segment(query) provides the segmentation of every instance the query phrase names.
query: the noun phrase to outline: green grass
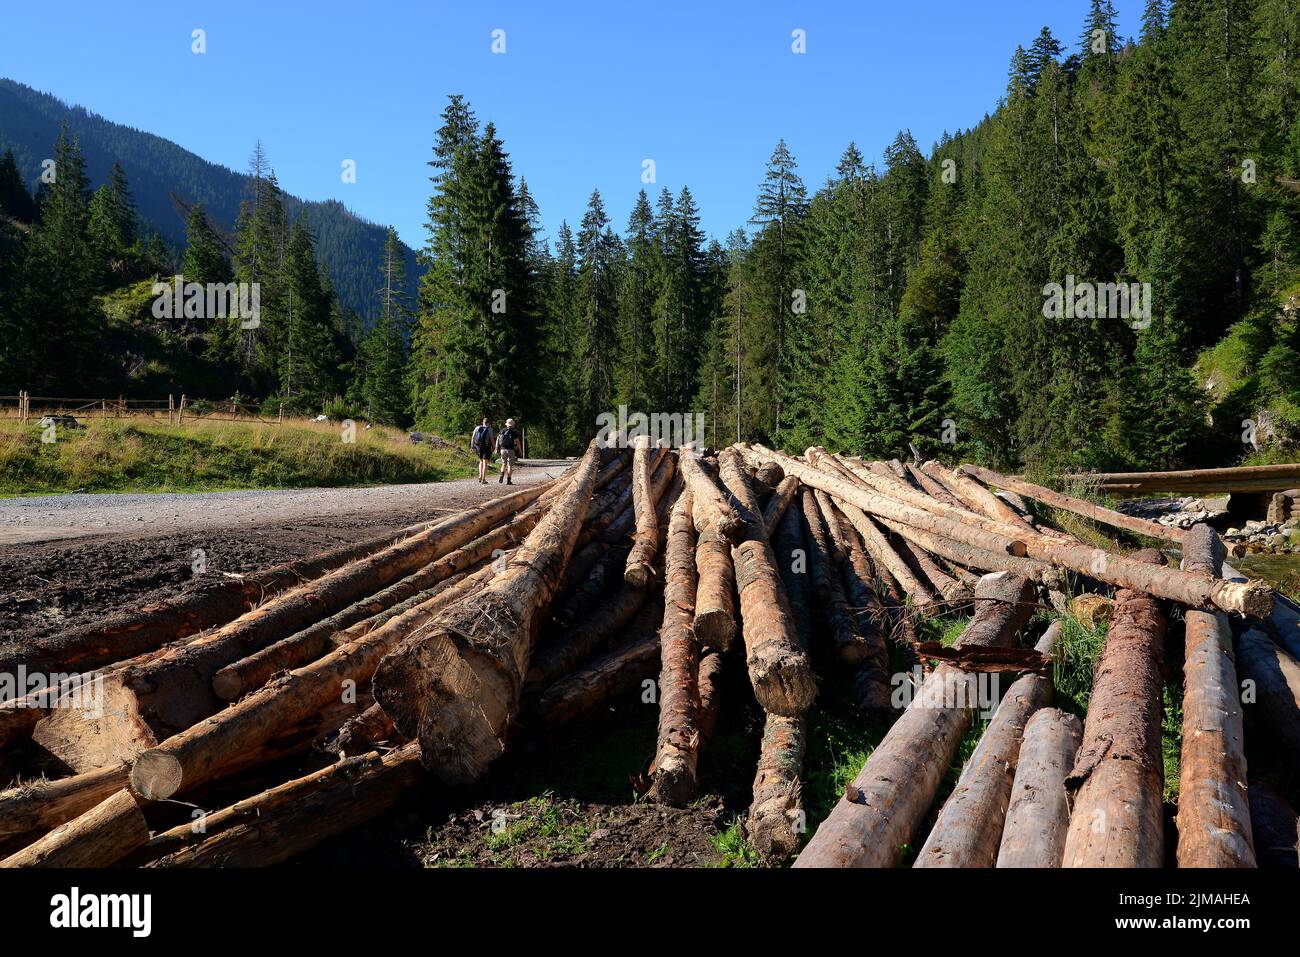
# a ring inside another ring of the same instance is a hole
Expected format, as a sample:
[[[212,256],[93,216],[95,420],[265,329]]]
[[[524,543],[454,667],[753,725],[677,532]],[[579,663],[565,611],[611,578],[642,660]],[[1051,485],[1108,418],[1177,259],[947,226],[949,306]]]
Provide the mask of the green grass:
[[[748,843],[741,834],[741,824],[739,816],[724,830],[711,838],[713,845],[722,856],[718,866],[726,868],[755,868],[761,866],[761,860],[758,854]]]
[[[533,853],[543,860],[577,854],[585,847],[591,829],[583,820],[581,808],[577,801],[557,799],[554,794],[548,792],[502,809],[504,824],[491,827],[482,839],[491,855],[490,866],[511,866],[515,863],[512,850],[527,841]],[[453,860],[446,863],[453,866],[458,862]]]
[[[1071,615],[1061,616],[1061,631],[1054,654],[1053,675],[1056,706],[1072,712],[1082,718],[1086,713],[1093,684],[1093,675],[1097,660],[1105,643],[1106,629],[1102,626],[1091,630]]]
[[[42,430],[34,422],[25,427],[14,421],[0,423],[0,496],[62,493],[79,490],[90,492],[187,492],[267,488],[341,487],[445,480],[473,475],[473,463],[467,453],[410,444],[402,432],[378,426],[366,432],[362,423],[356,427],[354,443],[344,442],[340,424],[294,420],[283,423],[196,421],[181,428],[156,419],[87,419],[83,428],[58,430],[52,443],[42,443]]]

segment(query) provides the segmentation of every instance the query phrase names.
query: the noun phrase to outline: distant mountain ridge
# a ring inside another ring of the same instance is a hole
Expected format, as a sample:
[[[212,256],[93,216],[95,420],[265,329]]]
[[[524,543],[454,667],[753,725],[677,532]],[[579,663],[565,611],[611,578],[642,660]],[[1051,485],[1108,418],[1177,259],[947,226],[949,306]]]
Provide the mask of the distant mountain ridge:
[[[187,204],[201,202],[211,218],[230,235],[245,191],[246,176],[207,160],[166,139],[118,123],[7,78],[0,78],[0,151],[11,147],[30,188],[36,188],[42,159],[49,157],[62,124],[66,122],[72,135],[79,139],[93,187],[103,183],[114,161],[120,162],[126,172],[140,217],[175,248],[185,248],[185,214],[173,200],[173,194]],[[374,315],[386,227],[364,220],[336,200],[304,201],[290,194],[282,182],[286,209],[292,221],[305,211],[317,238],[317,256],[327,267],[342,304],[366,320]],[[411,304],[419,276],[414,252],[403,243]]]

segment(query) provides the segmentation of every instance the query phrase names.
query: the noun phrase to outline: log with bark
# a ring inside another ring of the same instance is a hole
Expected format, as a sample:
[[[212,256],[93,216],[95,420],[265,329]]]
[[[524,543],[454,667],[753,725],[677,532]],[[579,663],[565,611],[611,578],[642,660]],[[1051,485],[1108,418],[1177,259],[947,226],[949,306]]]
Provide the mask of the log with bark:
[[[593,440],[567,488],[500,573],[474,600],[450,607],[420,634],[410,637],[386,656],[373,677],[374,694],[399,731],[420,744],[422,762],[446,784],[475,782],[504,750],[509,723],[516,713],[541,614],[549,606],[578,537],[591,497],[600,457]]]
[[[201,841],[173,850],[150,862],[149,867],[264,867],[280,863],[388,810],[406,793],[423,781],[418,745],[414,742],[383,755],[376,753],[343,762],[280,785],[235,805],[227,816],[206,822],[208,829]],[[173,830],[161,836],[166,842],[184,838]],[[170,849],[171,843],[160,842],[159,849]]]
[[[531,659],[525,680],[528,685],[543,688],[559,679],[608,643],[634,619],[657,590],[656,578],[651,578],[651,587],[638,587],[622,581],[613,596],[604,596],[592,606],[586,617],[567,629],[552,629],[543,634]],[[668,519],[666,512],[676,501],[681,485],[677,484],[659,499],[656,518]],[[656,555],[656,566],[662,565]]]
[[[773,491],[771,496],[765,504],[763,516],[765,527],[768,531],[770,537],[775,536],[775,531],[789,506],[795,498],[801,485],[796,477],[783,477]],[[779,465],[773,467],[779,469]]]
[[[861,771],[795,862],[795,867],[896,866],[934,800],[940,781],[950,765],[961,738],[971,723],[978,698],[976,677],[943,663],[926,678],[913,701],[875,749]],[[955,646],[1011,647],[1035,610],[1034,590],[1028,579],[997,572],[982,579],[975,593],[975,614]]]
[[[696,767],[699,744],[699,643],[693,630],[696,585],[695,542],[690,493],[688,489],[681,494],[672,511],[665,548],[664,595],[664,615],[660,631],[659,719],[653,780],[649,794],[653,801],[674,806],[684,806],[696,798],[698,785]]]
[[[745,533],[745,521],[706,469],[697,453],[688,448],[680,450],[678,455],[681,472],[692,494],[694,520],[698,531],[703,532],[702,525],[712,525],[728,544],[738,544]]]
[[[1026,723],[995,865],[1000,868],[1060,868],[1063,857],[1070,816],[1070,797],[1064,782],[1073,765],[1082,739],[1083,725],[1075,715],[1052,708],[1041,708]]]
[[[1241,701],[1237,679],[1231,624],[1223,613],[1188,609],[1185,614],[1184,689],[1180,781],[1177,820],[1177,860],[1179,867],[1255,867],[1251,830]],[[1200,523],[1184,534],[1182,564],[1185,569],[1220,576],[1225,550],[1213,528]]]
[[[744,538],[732,549],[747,667],[756,698],[767,713],[791,717],[803,714],[817,693],[807,653],[800,645],[776,563],[750,481],[743,470],[739,453],[734,448],[722,451],[719,460],[720,477],[735,503],[744,523]]]
[[[837,477],[756,445],[751,452],[757,461],[773,460],[802,481],[823,490],[874,515],[987,550],[1035,558],[1123,589],[1131,589],[1193,607],[1267,618],[1274,604],[1272,587],[1262,580],[1232,581],[1141,562],[1099,549],[1041,534],[1027,535],[1000,522],[972,515],[952,519],[852,485]],[[927,496],[933,508],[941,507]]]
[[[867,658],[869,649],[866,639],[857,632],[857,620],[853,614],[844,590],[834,538],[827,527],[827,516],[835,518],[829,497],[805,487],[800,495],[807,547],[808,578],[824,632],[830,640],[834,658],[847,665],[858,665]]]
[[[637,690],[657,674],[660,661],[659,627],[663,616],[662,591],[655,594],[625,628],[623,633],[629,637],[588,661],[547,688],[538,701],[536,710],[544,727],[553,730],[592,713],[631,691]]]
[[[751,845],[765,860],[774,861],[785,859],[794,853],[806,828],[806,817],[802,804],[801,776],[806,745],[806,717],[768,714],[766,718],[751,805],[746,822],[745,833]]]
[[[151,837],[149,827],[135,798],[125,789],[121,789],[75,818],[60,825],[36,842],[0,861],[0,868],[29,867],[93,868],[111,866],[122,857],[147,843]]]
[[[1083,743],[1066,783],[1075,794],[1063,858],[1064,867],[1160,867],[1163,862],[1163,763],[1161,747],[1163,641],[1167,622],[1159,602],[1149,594],[1122,588],[1115,596],[1114,615],[1097,665],[1085,723]],[[1164,559],[1157,550],[1138,551],[1133,558],[1154,564]]]
[[[1184,534],[1181,529],[1163,525],[1123,513],[1019,479],[1006,476],[986,468],[969,464],[962,466],[960,472],[973,477],[988,485],[1014,492],[1036,500],[1054,508],[1080,515],[1092,521],[1150,537],[1159,541],[1182,542]]]
[[[1026,725],[1033,715],[1052,701],[1051,679],[1030,673],[1015,680],[1004,695],[970,758],[963,767],[953,792],[945,803],[918,856],[915,867],[992,867],[996,863]],[[1051,624],[1035,647],[1040,654],[1051,656],[1061,627],[1058,621]]]
[[[870,560],[850,524],[832,503],[828,513],[823,512],[841,558],[840,571],[846,597],[857,621],[857,632],[863,639],[867,653],[858,666],[852,682],[854,705],[868,717],[876,718],[892,712],[890,657],[885,633],[889,625],[888,616],[873,588],[875,576]],[[901,616],[902,624],[909,627],[913,624],[903,608]],[[914,644],[917,635],[913,632],[909,643]]]

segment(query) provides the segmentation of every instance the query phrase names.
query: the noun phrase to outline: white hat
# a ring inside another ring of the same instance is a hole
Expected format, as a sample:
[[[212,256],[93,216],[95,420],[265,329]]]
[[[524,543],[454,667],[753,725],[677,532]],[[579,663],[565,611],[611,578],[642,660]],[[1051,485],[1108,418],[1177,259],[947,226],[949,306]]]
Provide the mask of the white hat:
[[[514,418],[508,418],[506,421],[506,425],[509,427],[513,427],[515,424]]]

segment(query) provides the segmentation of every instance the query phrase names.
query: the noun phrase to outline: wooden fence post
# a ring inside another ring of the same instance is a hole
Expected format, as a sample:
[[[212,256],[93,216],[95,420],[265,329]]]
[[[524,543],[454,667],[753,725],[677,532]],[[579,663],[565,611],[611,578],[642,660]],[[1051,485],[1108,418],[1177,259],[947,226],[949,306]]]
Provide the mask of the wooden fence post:
[[[183,426],[183,420],[186,402],[186,395],[182,394],[178,411],[178,420],[177,422],[178,426]]]
[[[282,400],[279,404],[279,411],[277,424],[282,425],[283,421],[284,407]]]
[[[168,400],[168,418],[169,426],[174,424],[174,394],[169,393]]]

